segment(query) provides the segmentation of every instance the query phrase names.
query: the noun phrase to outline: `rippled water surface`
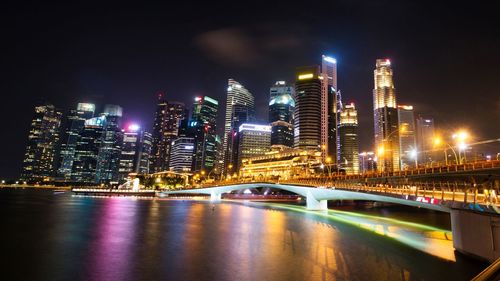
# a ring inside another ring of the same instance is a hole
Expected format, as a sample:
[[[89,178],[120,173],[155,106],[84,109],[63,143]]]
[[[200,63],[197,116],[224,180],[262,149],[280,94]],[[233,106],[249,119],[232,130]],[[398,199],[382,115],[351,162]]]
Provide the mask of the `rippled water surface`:
[[[56,195],[49,191],[11,190],[0,190],[0,252],[3,280],[468,280],[487,266],[454,253],[446,214],[389,207],[369,209],[363,207],[337,209],[326,212],[310,212],[299,206],[269,203],[229,202],[213,205],[205,200],[177,200],[76,197],[68,193]]]

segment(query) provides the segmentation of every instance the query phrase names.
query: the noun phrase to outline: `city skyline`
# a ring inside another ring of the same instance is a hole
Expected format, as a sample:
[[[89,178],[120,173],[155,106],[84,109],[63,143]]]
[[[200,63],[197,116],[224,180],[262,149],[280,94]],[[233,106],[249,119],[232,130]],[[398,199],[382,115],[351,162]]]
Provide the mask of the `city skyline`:
[[[173,46],[190,46],[182,51],[172,47],[172,53],[179,52],[178,59],[170,57],[168,48],[146,55],[148,49],[138,43],[137,50],[127,49],[116,52],[113,43],[105,42],[103,54],[91,48],[88,52],[82,47],[104,34],[85,33],[80,41],[71,40],[76,46],[58,40],[54,43],[42,40],[42,49],[38,51],[27,42],[39,37],[36,32],[27,30],[27,23],[23,23],[7,34],[15,49],[10,58],[6,58],[6,65],[14,70],[6,76],[1,91],[11,97],[2,104],[1,116],[5,120],[16,117],[16,122],[7,122],[6,127],[15,140],[11,150],[4,152],[1,177],[14,177],[19,174],[33,108],[42,96],[58,108],[69,109],[79,102],[92,102],[102,107],[105,103],[122,105],[126,113],[125,122],[136,120],[147,130],[151,130],[155,102],[154,97],[157,90],[166,90],[169,99],[190,104],[195,96],[208,95],[224,103],[225,85],[228,78],[233,78],[247,87],[256,97],[257,118],[264,121],[267,115],[267,96],[270,85],[278,80],[293,81],[294,67],[317,63],[321,54],[331,55],[337,59],[339,84],[347,102],[354,101],[359,111],[360,151],[372,149],[372,120],[370,112],[373,63],[376,58],[389,58],[393,62],[398,101],[415,106],[415,112],[432,116],[438,128],[451,132],[462,127],[468,128],[479,140],[497,138],[494,121],[499,115],[498,87],[495,82],[493,70],[499,59],[498,55],[482,51],[485,46],[498,46],[498,40],[491,37],[472,46],[456,45],[456,40],[461,37],[476,38],[462,35],[470,33],[470,29],[461,29],[459,19],[461,14],[478,12],[457,7],[454,14],[444,13],[443,17],[450,22],[439,25],[441,29],[426,37],[427,32],[446,6],[439,6],[426,14],[430,16],[428,23],[422,23],[413,17],[408,18],[409,26],[417,29],[408,36],[404,29],[394,27],[377,39],[369,35],[371,29],[363,24],[374,18],[362,12],[354,13],[353,18],[368,17],[358,26],[352,25],[352,19],[343,24],[345,31],[338,28],[330,32],[324,29],[313,32],[315,24],[300,24],[293,22],[272,21],[269,14],[263,14],[265,28],[259,28],[254,21],[244,22],[256,7],[250,7],[249,12],[233,24],[218,22],[204,28],[188,25],[186,38],[180,38]],[[236,50],[242,38],[250,41],[250,57],[246,51],[239,56],[220,57],[215,39],[225,40],[233,37]],[[7,20],[34,13],[33,21],[45,14],[14,6],[12,15],[6,16]],[[401,4],[388,8],[387,12],[395,15],[397,20],[409,15],[408,6]],[[109,22],[102,13],[96,16],[96,22],[83,29],[92,32],[101,24]],[[255,46],[259,43],[282,43],[279,50],[264,51]],[[52,52],[45,49],[53,44],[60,44],[64,51],[49,63]],[[415,42],[433,42],[432,46],[409,47],[405,44],[395,44],[406,39]],[[195,62],[192,74],[179,69],[188,56],[188,62]],[[118,38],[127,41],[119,26],[112,25],[109,30]],[[489,17],[471,25],[483,27],[487,32]],[[362,11],[387,9],[386,5],[364,7]],[[67,17],[50,10],[46,7],[41,11],[63,18]],[[369,50],[357,46],[361,40],[368,40]],[[48,38],[59,38],[56,31],[48,29]],[[144,35],[152,41],[159,30]],[[118,22],[123,23],[123,11],[116,14]],[[139,30],[147,28],[152,22],[146,22],[139,26]],[[340,11],[346,10],[350,4],[340,4]],[[135,54],[134,58],[116,62],[131,54]],[[219,114],[218,131],[222,130],[220,120],[224,110]],[[75,38],[70,34],[63,33],[60,38]],[[478,72],[462,71],[472,68],[482,70]],[[151,8],[146,10],[146,14],[156,14]],[[172,28],[172,24],[165,21],[165,28]],[[484,105],[492,105],[491,110],[484,110]],[[80,16],[91,12],[84,10],[79,12]],[[197,78],[190,84],[185,82],[193,77]],[[100,56],[106,57],[102,63],[97,61]],[[349,33],[362,36],[356,40]],[[67,54],[75,52],[75,58],[70,58]],[[8,140],[2,140],[2,146],[8,145]],[[56,79],[61,72],[69,73]],[[45,28],[53,23],[42,23]],[[266,62],[261,66],[256,65],[260,61]],[[77,23],[69,21],[72,28]],[[220,70],[211,73],[213,67]],[[283,28],[290,32],[280,33]],[[437,56],[445,51],[447,55]],[[470,110],[470,114],[460,113]]]

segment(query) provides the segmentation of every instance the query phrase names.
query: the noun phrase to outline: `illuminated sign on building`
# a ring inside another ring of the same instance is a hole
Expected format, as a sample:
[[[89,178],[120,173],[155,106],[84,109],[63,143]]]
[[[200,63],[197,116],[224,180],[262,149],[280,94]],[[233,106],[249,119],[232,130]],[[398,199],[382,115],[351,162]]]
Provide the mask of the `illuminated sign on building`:
[[[271,126],[267,125],[248,124],[242,124],[239,128],[239,132],[246,130],[249,131],[256,131],[267,132],[271,132]]]
[[[324,58],[322,59],[328,62],[336,64],[337,63],[336,59],[328,56],[323,55],[322,57]]]
[[[298,80],[302,80],[309,79],[313,78],[315,76],[311,73],[306,73],[308,74],[303,74],[298,76]]]

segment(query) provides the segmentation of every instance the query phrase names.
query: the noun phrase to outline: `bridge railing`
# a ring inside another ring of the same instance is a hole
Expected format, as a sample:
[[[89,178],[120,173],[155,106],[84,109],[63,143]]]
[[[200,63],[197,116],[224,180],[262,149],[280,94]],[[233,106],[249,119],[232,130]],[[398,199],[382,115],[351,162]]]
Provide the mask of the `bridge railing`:
[[[356,182],[336,181],[329,178],[301,178],[295,179],[275,181],[234,181],[215,183],[208,185],[202,185],[198,188],[228,185],[251,183],[291,184],[318,188],[350,190],[360,192],[382,194],[393,196],[404,197],[408,199],[431,203],[437,203],[447,201],[467,204],[467,203],[487,205],[495,205],[500,206],[500,199],[498,196],[498,191],[491,186],[483,185],[475,185],[465,182],[408,182],[374,183],[365,182],[365,183]]]

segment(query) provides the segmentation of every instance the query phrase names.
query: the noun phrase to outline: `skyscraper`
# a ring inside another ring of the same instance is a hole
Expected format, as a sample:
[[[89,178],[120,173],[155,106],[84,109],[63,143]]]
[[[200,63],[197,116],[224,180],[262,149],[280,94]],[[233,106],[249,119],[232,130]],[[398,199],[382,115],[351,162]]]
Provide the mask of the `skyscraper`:
[[[208,174],[214,168],[216,155],[216,125],[218,109],[218,101],[207,96],[197,97],[196,96],[193,110],[191,122],[195,122],[195,153],[193,161],[193,171],[199,171],[203,170]]]
[[[432,117],[426,116],[419,116],[417,119],[417,142],[419,161],[421,163],[426,163],[430,162],[436,158],[433,152],[433,139],[435,135],[435,131],[434,120]],[[438,154],[441,155],[441,153]]]
[[[122,149],[123,133],[121,130],[122,108],[116,105],[106,105],[103,113],[104,119],[103,133],[101,137],[100,145],[98,154],[96,170],[96,183],[109,183],[116,184],[119,180],[119,168],[121,149]]]
[[[416,159],[415,159],[418,155],[419,150],[417,148],[416,143],[415,120],[413,106],[409,105],[398,105],[399,134],[400,142],[400,150],[401,168],[404,169],[415,167]]]
[[[97,183],[96,172],[99,150],[101,146],[103,132],[106,120],[106,116],[102,115],[97,117],[94,117],[85,121],[83,129],[76,143],[75,153],[71,175],[71,180],[75,182],[92,184]]]
[[[322,103],[323,99],[322,90],[322,77],[318,66],[305,67],[298,68],[296,73],[295,92],[295,101],[294,138],[294,147],[303,150],[320,150],[322,144],[326,146],[322,141],[322,137],[323,127],[327,126],[327,122],[322,124],[322,116],[323,110]]]
[[[168,170],[168,158],[170,154],[170,147],[173,140],[178,137],[180,121],[187,118],[185,107],[183,103],[166,101],[164,92],[158,95],[158,102],[154,120],[152,137],[153,135],[153,142],[150,168],[150,172],[154,173]]]
[[[242,160],[252,157],[262,155],[269,151],[271,147],[271,126],[265,125],[261,125],[245,123],[239,127],[238,154],[238,159],[236,162],[236,171],[238,170],[241,164]]]
[[[140,129],[139,125],[131,124],[123,130],[123,137],[121,154],[120,159],[119,174],[120,172],[120,181],[125,180],[130,173],[134,173],[145,174],[149,172],[149,159],[151,150],[152,138],[151,134]]]
[[[269,114],[269,122],[272,128],[271,139],[271,145],[281,145],[289,147],[293,147],[293,116],[295,107],[295,103],[293,96],[295,95],[293,87],[286,85],[286,81],[277,81],[270,89]]]
[[[35,114],[32,120],[28,138],[28,142],[24,158],[21,175],[21,180],[33,182],[44,181],[48,181],[54,178],[56,170],[56,165],[57,145],[59,141],[59,129],[61,123],[62,113],[56,109],[53,105],[49,104],[35,106]]]
[[[337,162],[341,168],[345,170],[347,174],[359,174],[359,149],[358,126],[357,111],[353,102],[345,105],[339,115],[338,136],[339,150]]]
[[[58,173],[58,177],[63,180],[67,181],[71,181],[71,174],[77,142],[84,127],[85,121],[93,117],[95,110],[95,105],[88,103],[78,103],[77,108],[70,110],[62,130],[60,155],[59,160]]]
[[[169,170],[176,172],[191,172],[192,170],[193,157],[195,149],[195,139],[191,137],[180,137],[172,141],[171,152],[171,157],[169,165]]]
[[[378,156],[378,161],[377,165],[380,171],[388,172],[389,171],[398,171],[400,168],[400,159],[398,117],[396,103],[396,97],[393,79],[393,72],[390,60],[386,59],[376,59],[376,68],[374,71],[374,88],[373,92],[374,110],[374,122],[375,144]]]
[[[247,122],[251,122],[254,120],[255,108],[255,103],[253,95],[242,85],[238,82],[230,78],[228,81],[225,119],[224,136],[223,146],[224,158],[224,170],[227,170],[227,164],[237,165],[235,155],[237,152],[238,146],[235,142],[239,126]]]
[[[337,135],[339,102],[338,95],[340,93],[337,86],[337,62],[335,58],[323,55],[322,58],[321,72],[322,92],[322,100],[321,121],[322,125],[321,130],[321,146],[323,159],[329,157],[335,161],[337,157]]]

